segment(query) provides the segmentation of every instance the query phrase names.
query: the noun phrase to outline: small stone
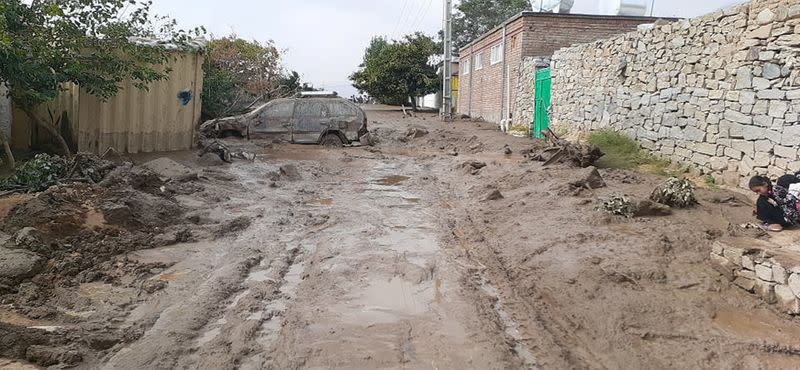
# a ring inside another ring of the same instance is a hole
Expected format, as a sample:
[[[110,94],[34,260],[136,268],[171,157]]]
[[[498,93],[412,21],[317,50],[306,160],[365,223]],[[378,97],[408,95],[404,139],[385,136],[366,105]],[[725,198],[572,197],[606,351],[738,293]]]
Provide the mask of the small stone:
[[[795,315],[800,313],[800,302],[798,302],[798,299],[789,287],[785,285],[778,284],[774,288],[775,295],[777,303],[782,310],[790,314]]]
[[[574,187],[581,188],[587,187],[590,189],[597,189],[602,188],[606,186],[606,184],[596,167],[591,166],[584,169],[581,169],[577,175],[576,173],[577,180],[570,182],[570,185]]]
[[[754,271],[755,267],[754,261],[750,255],[742,255],[741,259],[743,268],[749,270]]]
[[[789,278],[788,281],[788,285],[794,294],[798,297],[800,297],[800,274],[796,273],[792,273]]]
[[[755,267],[755,272],[757,277],[762,280],[765,281],[769,282],[773,281],[773,272],[771,267],[763,265],[764,264],[757,264]]]
[[[769,9],[765,9],[758,13],[758,14],[756,18],[757,23],[760,25],[765,25],[770,23],[774,21],[775,17],[775,13],[773,11]]]
[[[771,304],[776,303],[775,290],[775,284],[771,282],[766,282],[759,279],[754,280],[755,285],[754,292],[763,299],[766,303]]]
[[[733,282],[734,284],[747,291],[752,293],[754,291],[755,285],[755,281],[751,279],[743,278],[745,277],[737,277]]]
[[[725,248],[725,245],[719,241],[715,241],[712,245],[712,253],[718,255],[723,255],[723,252]]]
[[[488,193],[484,196],[483,201],[493,201],[503,199],[504,197],[500,191],[496,189],[494,189]]]
[[[762,70],[762,77],[769,80],[775,79],[781,77],[781,67],[776,64],[772,63],[764,63]]]
[[[735,272],[740,266],[735,265],[727,259],[723,257],[718,255],[712,254],[710,257],[712,267],[730,281],[733,281],[735,277]]]
[[[786,269],[779,264],[775,263],[772,267],[773,273],[773,281],[774,281],[779,284],[787,284],[788,282],[788,277]]]

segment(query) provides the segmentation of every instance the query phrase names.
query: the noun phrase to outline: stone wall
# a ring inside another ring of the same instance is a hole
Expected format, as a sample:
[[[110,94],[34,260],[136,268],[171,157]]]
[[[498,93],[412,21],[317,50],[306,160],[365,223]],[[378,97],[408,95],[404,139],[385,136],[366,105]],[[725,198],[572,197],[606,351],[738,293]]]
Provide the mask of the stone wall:
[[[710,260],[712,267],[740,288],[757,295],[768,304],[775,304],[781,311],[794,315],[800,314],[800,253],[768,242],[749,238],[738,237],[722,239],[714,242],[710,256]]]
[[[655,27],[592,43],[562,49],[553,56],[553,127],[565,126],[568,130],[582,132],[605,127],[617,129],[640,141],[642,146],[669,159],[693,165],[707,173],[720,174],[729,182],[738,182],[756,173],[775,175],[799,170],[798,149],[800,142],[800,70],[797,66],[800,48],[800,4],[794,0],[757,0],[693,19],[669,23],[658,22]]]
[[[516,90],[517,93],[513,105],[512,130],[525,133],[529,132],[531,123],[534,117],[535,79],[536,69],[549,66],[549,59],[534,57],[525,57],[521,63]]]

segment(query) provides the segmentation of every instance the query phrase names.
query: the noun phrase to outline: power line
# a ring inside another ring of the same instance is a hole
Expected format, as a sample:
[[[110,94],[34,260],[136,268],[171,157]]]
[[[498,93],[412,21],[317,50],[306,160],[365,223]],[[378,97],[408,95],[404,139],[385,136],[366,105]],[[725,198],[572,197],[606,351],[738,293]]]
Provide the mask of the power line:
[[[403,7],[400,13],[400,15],[396,24],[393,31],[392,30],[391,36],[396,38],[397,32],[400,25],[405,14],[406,9],[408,5],[409,0],[405,0]]]
[[[433,3],[433,0],[429,0],[427,6],[420,7],[420,11],[417,15],[416,20],[413,24],[411,28],[411,31],[415,31],[415,28],[422,23],[431,7]]]

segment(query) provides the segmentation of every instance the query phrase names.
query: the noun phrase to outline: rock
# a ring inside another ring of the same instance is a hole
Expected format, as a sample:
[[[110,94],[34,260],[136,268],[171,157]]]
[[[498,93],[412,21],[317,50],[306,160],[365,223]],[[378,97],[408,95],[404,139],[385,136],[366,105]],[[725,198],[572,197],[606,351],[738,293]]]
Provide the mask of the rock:
[[[755,287],[755,283],[753,279],[749,279],[742,277],[737,277],[733,282],[734,284],[747,291],[752,293],[753,292]]]
[[[775,79],[781,77],[781,67],[773,63],[765,63],[762,67],[762,77],[769,80]]]
[[[759,279],[764,281],[769,282],[773,281],[773,272],[771,267],[760,264],[755,265],[755,271],[756,275]]]
[[[497,189],[494,189],[490,191],[483,197],[482,201],[492,201],[504,199],[504,197],[501,192]]]
[[[773,281],[774,281],[779,284],[787,284],[788,282],[788,275],[786,269],[779,264],[775,263],[772,267],[772,271]]]
[[[756,18],[757,23],[760,25],[765,25],[770,23],[774,21],[775,17],[775,13],[773,12],[769,9],[765,9],[758,13],[758,14]]]
[[[406,133],[406,136],[414,139],[423,137],[429,134],[430,133],[426,130],[422,128],[409,128]]]
[[[75,365],[83,360],[82,355],[77,351],[64,348],[38,345],[31,345],[26,349],[25,356],[27,360],[42,366],[51,366],[59,364],[70,365]]]
[[[800,274],[796,273],[793,273],[789,276],[788,281],[788,285],[789,287],[794,293],[797,297],[800,297]]]
[[[785,312],[793,315],[800,314],[800,303],[795,295],[789,287],[785,285],[778,284],[774,288],[775,295],[778,306]]]
[[[177,162],[169,158],[162,157],[143,164],[142,167],[146,168],[154,172],[162,179],[171,179],[177,181],[185,181],[195,179],[197,179],[198,175],[197,172],[184,165]]]
[[[606,184],[602,177],[599,173],[596,167],[590,166],[591,167],[584,168],[578,171],[577,176],[578,180],[570,182],[570,185],[577,188],[582,188],[597,189],[601,188],[606,187]]]
[[[504,149],[504,153],[505,155],[509,155],[513,154],[513,152],[510,148],[506,146]]]
[[[772,304],[776,302],[775,291],[775,283],[770,282],[766,282],[759,279],[754,280],[755,284],[754,292],[760,297],[768,304]]]
[[[739,268],[727,259],[721,256],[715,254],[711,254],[710,259],[712,268],[713,268],[725,277],[730,281],[733,281],[735,278],[735,271]]]
[[[660,216],[664,216],[671,215],[672,211],[670,207],[665,205],[661,204],[648,200],[639,200],[635,205],[634,217]]]
[[[14,242],[18,248],[21,248],[36,251],[40,250],[44,243],[44,236],[42,232],[35,228],[31,227],[24,227],[15,234],[14,238]]]
[[[119,225],[124,225],[131,221],[133,217],[133,212],[130,207],[124,204],[109,202],[107,202],[100,205],[99,209],[103,215],[104,219],[108,224]]]
[[[279,167],[280,176],[289,180],[290,181],[297,181],[302,179],[296,167],[291,164],[283,165]]]
[[[4,278],[17,281],[34,276],[43,269],[45,261],[41,256],[36,253],[22,249],[9,249],[4,247],[0,247],[0,278]]]
[[[477,161],[473,160],[465,162],[461,164],[461,166],[466,172],[472,175],[477,175],[480,171],[482,168],[486,167],[486,163],[484,162]]]

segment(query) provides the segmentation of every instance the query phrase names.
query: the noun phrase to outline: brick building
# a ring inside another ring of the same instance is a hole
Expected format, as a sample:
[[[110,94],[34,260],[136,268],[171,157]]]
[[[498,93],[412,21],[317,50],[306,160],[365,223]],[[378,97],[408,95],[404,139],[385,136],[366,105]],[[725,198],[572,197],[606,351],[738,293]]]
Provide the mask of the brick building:
[[[460,49],[460,75],[459,84],[458,113],[481,118],[491,122],[498,122],[515,111],[516,93],[523,58],[538,57],[549,58],[558,49],[580,43],[590,42],[633,30],[642,24],[654,23],[658,18],[644,17],[592,15],[553,13],[523,12],[509,19],[505,23]]]

